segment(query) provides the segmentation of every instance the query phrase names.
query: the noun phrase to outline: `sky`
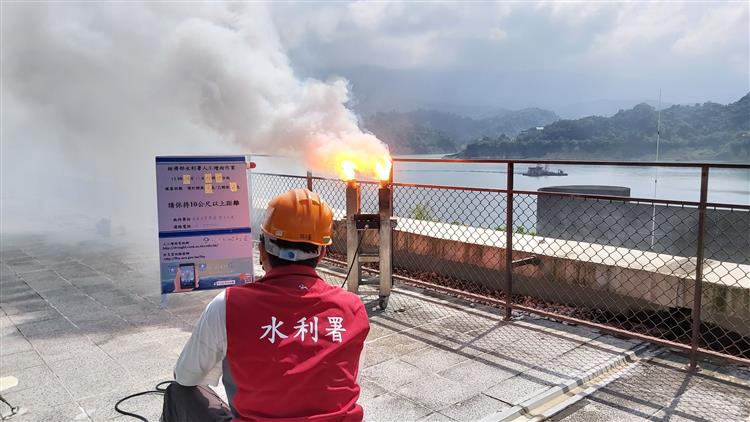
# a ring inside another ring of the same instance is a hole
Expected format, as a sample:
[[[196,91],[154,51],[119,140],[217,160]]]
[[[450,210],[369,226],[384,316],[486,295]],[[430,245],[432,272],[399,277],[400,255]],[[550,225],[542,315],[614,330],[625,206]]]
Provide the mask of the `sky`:
[[[386,146],[358,127],[360,113],[421,108],[446,109],[466,114],[490,112],[499,108],[543,107],[566,117],[612,109],[627,101],[655,100],[661,87],[665,103],[733,102],[749,91],[748,3],[549,3],[319,2],[315,3],[165,2],[0,2],[0,221],[3,231],[28,227],[65,227],[76,219],[110,219],[115,226],[131,227],[140,224],[152,233],[155,220],[154,156],[164,155],[272,153],[303,157],[316,172],[336,173],[329,159],[342,151],[360,157],[382,157]]]
[[[26,226],[65,227],[73,221],[90,218],[109,220],[120,226],[153,226],[155,214],[154,157],[164,155],[281,154],[296,157],[317,174],[336,176],[344,159],[355,163],[359,177],[373,177],[378,165],[386,166],[388,151],[385,144],[359,128],[357,116],[346,105],[350,97],[349,83],[340,78],[321,80],[297,77],[266,5],[257,3],[41,2],[1,3],[0,82],[2,118],[0,122],[0,174],[3,229]]]
[[[355,99],[363,110],[468,107],[544,107],[564,112],[570,105],[617,100],[657,100],[660,88],[665,103],[734,102],[750,90],[750,2],[712,2],[593,2],[489,3],[485,2],[349,3],[279,4],[272,8],[273,18],[292,63],[298,74],[323,78],[342,75],[351,82]]]

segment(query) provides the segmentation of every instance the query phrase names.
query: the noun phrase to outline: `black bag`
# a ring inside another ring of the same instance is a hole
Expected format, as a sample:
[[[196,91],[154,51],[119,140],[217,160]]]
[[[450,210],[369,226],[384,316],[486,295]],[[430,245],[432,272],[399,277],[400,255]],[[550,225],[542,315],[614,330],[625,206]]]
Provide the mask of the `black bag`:
[[[166,389],[164,396],[163,410],[160,422],[231,422],[233,416],[230,408],[212,389],[207,386],[183,386],[173,381]]]

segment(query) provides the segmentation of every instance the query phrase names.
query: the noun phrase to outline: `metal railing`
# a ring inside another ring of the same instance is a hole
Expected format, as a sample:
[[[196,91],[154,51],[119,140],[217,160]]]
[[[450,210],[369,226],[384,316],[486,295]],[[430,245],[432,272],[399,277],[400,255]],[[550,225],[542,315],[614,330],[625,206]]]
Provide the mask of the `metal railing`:
[[[599,161],[394,159],[393,209],[398,221],[393,243],[394,279],[503,307],[505,318],[512,318],[513,310],[529,312],[687,351],[694,369],[699,355],[717,357],[743,364],[750,364],[750,205],[708,202],[710,169],[750,170],[749,164],[653,163]],[[697,201],[516,189],[516,171],[521,164],[541,164],[587,166],[636,166],[693,168],[700,172]],[[506,165],[505,174],[490,174],[504,182],[504,187],[492,188],[399,182],[399,165],[420,163],[461,165],[484,164]],[[340,214],[345,208],[345,182],[314,176],[281,175],[253,172],[252,181],[256,220],[261,219],[265,200],[295,186],[315,189]],[[362,212],[377,212],[377,183],[362,181]],[[331,250],[334,259],[346,252],[345,238],[336,237]]]

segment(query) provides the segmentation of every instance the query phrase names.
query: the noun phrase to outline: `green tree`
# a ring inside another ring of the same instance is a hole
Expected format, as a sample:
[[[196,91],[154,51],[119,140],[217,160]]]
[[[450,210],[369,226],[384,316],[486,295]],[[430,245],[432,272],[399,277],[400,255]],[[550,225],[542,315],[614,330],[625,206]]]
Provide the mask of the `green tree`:
[[[411,218],[419,220],[430,221],[436,221],[433,215],[432,211],[429,206],[421,203],[415,205],[410,212]]]

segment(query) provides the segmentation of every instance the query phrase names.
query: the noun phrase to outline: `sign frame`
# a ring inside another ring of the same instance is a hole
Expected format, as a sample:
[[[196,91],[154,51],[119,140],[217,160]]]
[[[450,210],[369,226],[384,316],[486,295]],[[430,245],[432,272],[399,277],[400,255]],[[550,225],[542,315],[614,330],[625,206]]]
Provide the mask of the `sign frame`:
[[[155,156],[161,291],[162,295],[198,290],[217,289],[244,284],[253,280],[253,247],[250,197],[249,156]]]

